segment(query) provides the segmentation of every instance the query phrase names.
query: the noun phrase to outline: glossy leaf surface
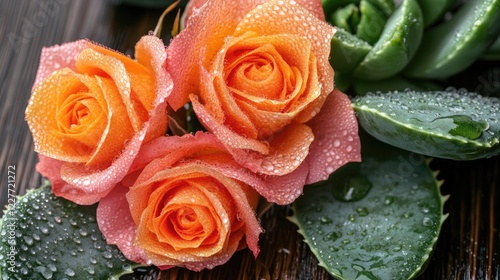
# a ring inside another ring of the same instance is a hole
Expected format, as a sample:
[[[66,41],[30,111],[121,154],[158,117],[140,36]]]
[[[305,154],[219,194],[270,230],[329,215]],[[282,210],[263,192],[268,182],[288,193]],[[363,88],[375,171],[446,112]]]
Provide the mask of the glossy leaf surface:
[[[469,66],[483,54],[500,34],[500,0],[478,0],[476,1],[467,1],[451,19],[425,32],[423,37],[421,46],[414,58],[404,70],[404,74],[410,77],[423,78],[446,78],[463,70]]]
[[[53,195],[49,186],[29,191],[25,196],[17,198],[14,208],[9,208],[2,219],[0,231],[0,267],[2,279],[117,279],[122,275],[132,273],[132,269],[138,265],[125,259],[116,246],[107,244],[97,225],[95,217],[95,206],[81,206]]]
[[[360,125],[373,136],[382,141],[401,148],[430,156],[461,160],[469,160],[493,156],[500,153],[500,99],[492,97],[482,97],[474,93],[451,90],[439,92],[421,92],[409,91],[373,94],[368,94],[362,97],[358,97],[353,100],[353,106],[357,113]]]
[[[327,182],[305,188],[305,193],[293,203],[294,216],[289,219],[299,226],[299,231],[323,267],[332,275],[341,279],[412,279],[422,271],[429,259],[438,237],[442,222],[447,218],[443,214],[443,203],[447,199],[440,194],[439,185],[423,157],[383,144],[372,138],[365,138],[362,143],[363,151],[363,163],[350,163],[336,171]]]

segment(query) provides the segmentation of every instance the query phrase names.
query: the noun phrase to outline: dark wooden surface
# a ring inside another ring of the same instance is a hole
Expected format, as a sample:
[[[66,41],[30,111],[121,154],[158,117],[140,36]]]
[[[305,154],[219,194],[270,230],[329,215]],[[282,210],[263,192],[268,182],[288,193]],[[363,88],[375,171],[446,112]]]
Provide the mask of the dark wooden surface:
[[[16,174],[16,192],[22,194],[40,184],[41,178],[34,170],[37,158],[33,150],[32,139],[24,119],[24,112],[37,69],[41,47],[87,38],[127,54],[132,54],[135,42],[155,26],[161,10],[147,9],[118,5],[110,0],[75,1],[65,0],[1,0],[0,5],[0,171],[0,203],[2,207],[7,203],[7,169],[15,164]],[[439,160],[433,161],[433,168],[441,170],[440,178],[446,180],[441,192],[452,195],[444,208],[450,215],[444,225],[436,250],[426,271],[419,279],[500,279],[500,157],[490,159],[462,162]],[[248,250],[239,251],[229,263],[213,270],[195,273],[180,269],[173,269],[164,275],[164,279],[333,279],[317,263],[310,251],[296,232],[297,228],[285,219],[290,210],[286,207],[273,207],[261,220],[266,232],[261,237],[260,245],[262,250],[256,261]],[[492,63],[474,65],[460,81],[468,81],[468,90],[478,90],[489,95],[499,89],[500,65]]]

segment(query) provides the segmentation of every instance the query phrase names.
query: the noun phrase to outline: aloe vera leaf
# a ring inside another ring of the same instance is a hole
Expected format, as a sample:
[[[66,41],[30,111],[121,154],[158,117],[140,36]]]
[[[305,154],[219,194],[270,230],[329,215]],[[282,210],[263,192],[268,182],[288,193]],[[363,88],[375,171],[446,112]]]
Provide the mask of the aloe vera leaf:
[[[332,24],[338,28],[341,28],[345,30],[350,33],[353,33],[354,29],[358,24],[360,20],[359,9],[355,4],[350,4],[338,9],[333,12],[331,19]]]
[[[352,76],[348,73],[341,72],[339,71],[335,71],[335,87],[339,89],[340,91],[345,92],[348,90],[353,82],[353,80]]]
[[[361,0],[359,8],[361,12],[361,18],[359,23],[357,26],[356,36],[372,45],[377,42],[383,30],[388,17],[379,9],[375,5],[371,4],[369,0]]]
[[[329,19],[331,14],[337,9],[341,7],[346,6],[350,4],[358,4],[360,0],[322,0],[322,5],[327,19]]]
[[[453,5],[457,0],[417,0],[422,10],[424,25],[426,27],[430,26],[438,20],[442,18],[442,17]]]
[[[381,94],[370,94],[360,97],[356,97],[353,101],[353,106],[356,111],[360,125],[375,138],[400,148],[430,156],[459,160],[469,160],[494,156],[500,154],[500,99],[492,97],[483,97],[474,93],[450,91],[434,92],[425,92],[406,91]]]
[[[425,32],[423,37],[421,46],[411,62],[408,65],[403,72],[405,76],[420,78],[433,78],[435,79],[446,78],[460,72],[469,66],[480,57],[500,34],[500,0],[477,0],[475,1],[467,1],[453,17],[452,19],[441,24]]]
[[[352,83],[353,90],[356,95],[364,95],[368,93],[384,92],[397,91],[402,91],[410,89],[416,91],[434,91],[443,90],[443,88],[436,84],[431,81],[425,80],[410,80],[400,76],[395,76],[385,79],[372,81],[362,80],[358,80]]]
[[[380,10],[384,12],[384,14],[388,17],[394,12],[395,8],[394,1],[392,0],[367,0],[370,2],[374,5],[376,5]]]
[[[340,28],[337,28],[336,32],[331,41],[331,50],[330,63],[335,70],[340,72],[351,73],[370,51],[371,47],[368,43],[360,39],[346,31]]]
[[[381,143],[374,139],[362,137],[362,153],[363,161],[359,163],[350,163],[334,172],[328,181],[305,188],[304,194],[293,203],[294,216],[290,217],[291,221],[298,225],[300,233],[318,259],[319,265],[323,267],[332,275],[340,279],[412,279],[424,270],[437,241],[442,224],[446,217],[443,213],[443,205],[447,198],[440,194],[439,187],[442,182],[435,181],[437,172],[431,171],[423,157]]]
[[[489,48],[487,51],[481,58],[487,60],[500,60],[500,35],[495,41]]]
[[[140,266],[126,259],[116,246],[107,244],[98,227],[95,217],[95,206],[85,206],[77,205],[64,199],[55,197],[48,185],[30,191],[25,195],[16,199],[13,207],[8,209],[3,216],[0,228],[0,267],[2,279],[117,279],[122,275],[132,273],[134,268]]]
[[[416,0],[406,0],[399,6],[386,23],[384,30],[380,38],[354,72],[355,77],[368,80],[383,79],[394,75],[403,69],[412,58],[416,51],[421,40],[423,29],[423,23],[421,10]]]

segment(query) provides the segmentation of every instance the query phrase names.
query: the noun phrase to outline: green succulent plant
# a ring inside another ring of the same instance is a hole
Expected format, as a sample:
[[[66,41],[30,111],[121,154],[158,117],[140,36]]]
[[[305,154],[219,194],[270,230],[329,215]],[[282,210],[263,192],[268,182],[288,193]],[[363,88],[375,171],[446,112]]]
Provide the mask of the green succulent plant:
[[[336,72],[336,82],[338,87],[344,90],[360,81],[378,81],[392,78],[397,75],[412,79],[440,79],[447,78],[462,71],[480,58],[500,59],[500,0],[457,1],[453,0],[403,0],[396,6],[392,0],[323,0],[326,19],[338,28],[332,42],[331,63]]]

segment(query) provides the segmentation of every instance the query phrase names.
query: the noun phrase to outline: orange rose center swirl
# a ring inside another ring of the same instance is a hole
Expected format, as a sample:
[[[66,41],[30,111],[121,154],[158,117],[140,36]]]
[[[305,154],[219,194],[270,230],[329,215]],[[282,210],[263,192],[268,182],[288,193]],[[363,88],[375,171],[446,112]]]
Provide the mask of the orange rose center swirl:
[[[310,41],[301,36],[287,35],[261,36],[253,32],[248,32],[240,36],[230,38],[225,44],[217,59],[221,64],[214,63],[213,73],[217,76],[218,69],[223,71],[221,79],[216,78],[214,85],[215,91],[221,103],[221,111],[224,115],[223,122],[235,132],[253,139],[265,140],[294,121],[299,114],[312,102],[317,98],[319,93],[317,90],[318,78],[316,70],[316,58],[312,51]]]

